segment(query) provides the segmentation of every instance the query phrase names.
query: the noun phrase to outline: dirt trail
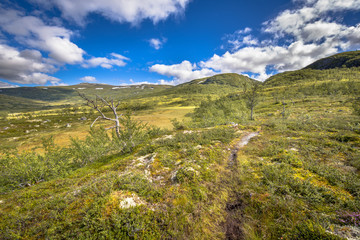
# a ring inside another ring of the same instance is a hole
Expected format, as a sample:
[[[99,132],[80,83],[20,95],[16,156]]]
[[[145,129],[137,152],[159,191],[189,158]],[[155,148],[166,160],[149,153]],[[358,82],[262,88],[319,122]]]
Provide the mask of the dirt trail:
[[[244,136],[241,139],[235,146],[232,150],[229,159],[229,166],[236,165],[237,161],[237,154],[240,149],[247,145],[252,138],[258,136],[259,134],[259,132],[250,132],[252,133],[248,133]]]
[[[226,205],[227,217],[226,215],[225,229],[226,239],[228,240],[243,239],[242,220],[242,211],[244,207],[242,197],[236,190],[233,190],[231,199]],[[230,184],[235,184],[231,181],[238,181],[236,174],[236,168],[234,168],[237,164],[238,151],[242,148],[247,145],[252,138],[258,136],[260,132],[251,132],[253,133],[248,133],[244,136],[241,139],[234,147],[231,151],[231,154],[229,158],[229,166],[231,169],[231,175],[229,178]]]

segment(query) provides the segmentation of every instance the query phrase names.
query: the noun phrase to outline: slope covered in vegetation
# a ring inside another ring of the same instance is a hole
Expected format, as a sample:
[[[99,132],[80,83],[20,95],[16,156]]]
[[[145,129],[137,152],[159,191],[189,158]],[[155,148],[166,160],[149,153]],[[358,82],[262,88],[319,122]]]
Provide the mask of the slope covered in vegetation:
[[[244,95],[243,80],[251,85],[252,79],[235,80],[236,75],[222,75],[193,81],[189,83],[139,97],[128,98],[126,103],[136,105],[122,106],[118,109],[124,113],[128,110],[135,112],[144,111],[150,115],[166,106],[179,106],[190,101],[197,107],[184,119],[173,119],[173,130],[144,125],[128,117],[122,120],[122,133],[120,139],[101,128],[94,127],[84,139],[73,139],[68,146],[59,147],[48,137],[43,139],[43,151],[38,153],[5,149],[0,157],[0,225],[1,239],[199,239],[355,239],[360,237],[360,123],[359,99],[360,91],[357,68],[319,70],[307,69],[276,75],[256,89],[255,121],[250,120],[250,110]],[[51,124],[63,118],[90,125],[97,115],[88,109],[78,108],[67,112],[63,110],[49,119]],[[44,114],[31,114],[3,116],[2,121],[23,126],[36,123],[45,127]],[[10,134],[8,138],[21,137],[14,129],[2,130],[2,134]],[[153,108],[142,109],[138,106],[157,101]],[[80,114],[86,114],[87,120],[79,120]],[[123,143],[131,140],[134,145]],[[197,88],[203,92],[190,91]]]
[[[161,93],[165,95],[174,94],[187,94],[185,95],[194,94],[214,94],[218,95],[223,94],[227,94],[236,91],[238,91],[244,87],[244,84],[249,84],[254,82],[256,80],[238,74],[232,73],[225,74],[221,74],[212,76],[212,77],[193,80],[189,82],[178,85],[172,88],[166,90]]]
[[[360,51],[354,51],[350,52],[347,52],[341,53],[325,58],[319,60],[313,63],[306,67],[304,68],[307,69],[316,69],[321,70],[326,69],[343,68],[347,68],[360,67]]]
[[[317,89],[320,91],[325,88],[324,85],[338,85],[338,81],[359,82],[360,78],[360,51],[356,51],[352,52],[347,52],[338,54],[319,60],[300,70],[290,71],[274,75],[265,81],[264,84],[269,87],[280,86],[287,86],[291,85],[296,84],[296,88],[297,87],[314,84],[323,85],[323,86]]]

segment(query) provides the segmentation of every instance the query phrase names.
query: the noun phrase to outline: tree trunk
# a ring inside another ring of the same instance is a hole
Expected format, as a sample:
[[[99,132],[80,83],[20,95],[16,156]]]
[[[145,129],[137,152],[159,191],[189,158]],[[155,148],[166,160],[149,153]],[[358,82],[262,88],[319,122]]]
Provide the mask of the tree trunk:
[[[120,137],[120,123],[117,115],[116,118],[116,122],[115,120],[116,125],[116,129],[115,127],[117,137],[120,139],[121,135]]]

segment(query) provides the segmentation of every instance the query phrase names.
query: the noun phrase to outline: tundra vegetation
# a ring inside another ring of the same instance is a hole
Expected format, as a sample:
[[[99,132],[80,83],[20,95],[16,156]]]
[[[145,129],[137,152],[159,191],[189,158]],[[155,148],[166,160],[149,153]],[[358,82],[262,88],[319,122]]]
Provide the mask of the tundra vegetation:
[[[247,96],[254,88],[254,80],[235,74],[224,74],[197,80],[177,86],[133,86],[126,88],[116,88],[104,85],[101,93],[91,84],[78,87],[58,87],[22,89],[4,89],[1,93],[0,137],[1,141],[0,166],[0,239],[341,239],[360,238],[360,69],[355,60],[359,52],[333,56],[301,70],[276,75],[256,87],[255,104],[250,104]],[[114,113],[110,106],[116,106],[119,122],[118,129],[105,130],[114,124],[101,120],[89,128],[97,117]],[[100,96],[98,104],[104,104],[100,114],[95,105],[85,106],[96,95]],[[254,132],[260,133],[252,138],[247,145],[241,143],[243,138]],[[17,103],[27,103],[16,113],[12,107]],[[79,88],[88,100],[80,98],[73,88]],[[166,120],[150,119],[154,115],[163,116]]]

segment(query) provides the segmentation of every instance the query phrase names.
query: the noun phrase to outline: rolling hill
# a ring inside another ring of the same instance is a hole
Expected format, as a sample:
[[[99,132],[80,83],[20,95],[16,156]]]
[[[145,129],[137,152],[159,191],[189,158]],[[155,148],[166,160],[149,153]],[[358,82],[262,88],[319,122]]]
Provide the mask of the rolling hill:
[[[42,109],[57,108],[61,106],[68,106],[76,104],[80,104],[84,101],[79,96],[77,92],[85,93],[88,96],[93,98],[97,95],[110,98],[121,100],[146,96],[146,95],[156,93],[171,87],[167,85],[150,85],[146,84],[129,86],[116,86],[104,84],[84,83],[68,86],[32,87],[6,88],[0,90],[0,98],[2,102],[0,105],[0,111],[4,111],[15,112],[20,110],[23,111],[30,111]]]
[[[321,70],[328,69],[341,68],[345,68],[360,67],[360,51],[352,51],[350,52],[345,52],[333,55],[332,56],[321,59],[311,64],[304,68],[305,69],[316,69]]]
[[[226,85],[235,87],[242,88],[244,83],[254,82],[255,80],[252,79],[246,76],[241,75],[234,73],[228,73],[224,74],[219,74],[206,78],[197,79],[180,85],[178,86],[193,85],[197,85],[195,84],[202,85],[214,84],[221,85]]]
[[[340,81],[347,82],[360,82],[360,51],[354,51],[352,52],[347,52],[338,54],[325,58],[319,60],[313,63],[302,69],[293,71],[289,71],[277,74],[267,79],[263,84],[268,87],[287,86],[292,85],[295,87],[301,87],[301,85],[312,84],[322,84],[328,82],[335,84],[339,84]]]
[[[195,95],[197,94],[202,95],[213,94],[222,95],[227,94],[238,91],[242,89],[244,84],[249,84],[257,81],[250,78],[234,73],[228,73],[226,74],[221,74],[215,75],[211,77],[192,80],[192,81],[181,84],[165,90],[159,93],[159,95],[184,94],[191,95]]]

